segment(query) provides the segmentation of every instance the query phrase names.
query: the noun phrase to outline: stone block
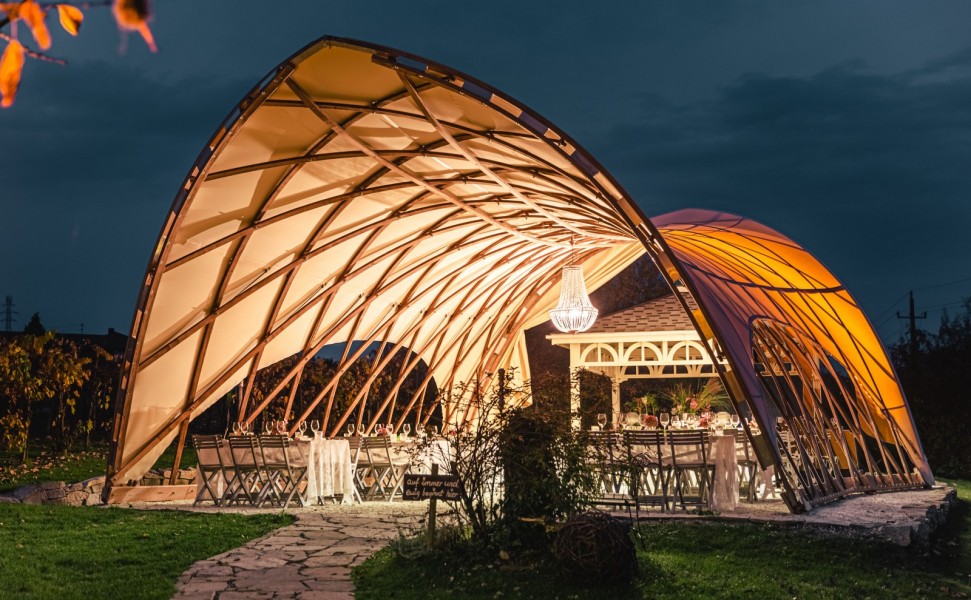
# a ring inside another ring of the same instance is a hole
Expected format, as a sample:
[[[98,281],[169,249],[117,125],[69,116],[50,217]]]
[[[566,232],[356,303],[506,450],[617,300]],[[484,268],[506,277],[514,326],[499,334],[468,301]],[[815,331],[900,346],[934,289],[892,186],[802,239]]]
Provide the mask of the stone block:
[[[46,500],[57,500],[66,497],[66,492],[64,487],[60,487],[58,488],[52,488],[46,490]]]
[[[86,492],[78,490],[76,491],[72,491],[68,493],[62,498],[62,502],[67,505],[74,506],[82,506],[90,495]]]
[[[20,500],[16,497],[12,495],[2,495],[0,498],[0,504],[11,503],[20,503]]]
[[[33,495],[41,489],[39,485],[35,484],[31,484],[23,486],[16,489],[11,494],[20,501],[23,502],[27,498]]]
[[[88,490],[95,492],[99,492],[103,489],[105,480],[105,476],[101,476],[93,477],[85,480],[81,482],[82,488]]]
[[[20,501],[24,504],[39,505],[44,504],[47,499],[45,490],[35,489],[31,494],[25,497]]]

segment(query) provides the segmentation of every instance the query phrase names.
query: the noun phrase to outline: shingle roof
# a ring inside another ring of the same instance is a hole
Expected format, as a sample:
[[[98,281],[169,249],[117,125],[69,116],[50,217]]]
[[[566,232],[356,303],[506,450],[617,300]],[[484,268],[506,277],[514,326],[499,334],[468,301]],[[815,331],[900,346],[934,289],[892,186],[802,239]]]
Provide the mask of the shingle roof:
[[[681,304],[673,294],[665,296],[598,318],[592,327],[584,333],[614,333],[694,330],[691,320],[685,312]],[[695,308],[694,301],[689,299],[689,305]]]

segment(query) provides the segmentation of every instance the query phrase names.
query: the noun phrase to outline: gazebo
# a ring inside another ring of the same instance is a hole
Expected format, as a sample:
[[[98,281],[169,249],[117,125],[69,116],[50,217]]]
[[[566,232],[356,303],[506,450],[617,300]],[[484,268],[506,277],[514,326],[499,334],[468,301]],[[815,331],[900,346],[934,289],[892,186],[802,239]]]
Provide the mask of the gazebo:
[[[307,363],[323,348],[343,344],[337,371],[304,414],[322,410],[327,433],[336,434],[349,416],[332,411],[339,379],[374,346],[376,371],[402,348],[412,353],[397,375],[401,381],[423,363],[428,371],[415,395],[402,401],[412,411],[431,384],[447,391],[460,381],[488,389],[499,369],[513,367],[529,379],[523,330],[545,321],[556,302],[563,267],[578,266],[593,289],[647,252],[668,281],[696,339],[737,407],[752,415],[774,443],[776,414],[797,434],[797,450],[771,443],[759,452],[762,466],[784,465],[785,502],[794,511],[850,493],[927,485],[933,478],[903,395],[882,345],[852,296],[812,255],[784,235],[743,217],[691,209],[648,219],[613,177],[565,133],[527,107],[478,80],[416,55],[353,40],[324,36],[285,60],[253,88],[216,130],[180,187],[151,256],[137,302],[118,397],[105,497],[118,502],[175,439],[182,448],[191,421],[236,387],[241,418],[251,423],[271,402],[294,393]],[[287,359],[287,369],[272,391],[257,402],[251,393],[258,371]],[[845,470],[834,460],[833,432],[849,432],[859,449]],[[472,418],[459,397],[441,395],[444,420],[460,425]],[[394,385],[366,426],[378,423],[399,390]],[[371,379],[350,404],[365,402]]]
[[[599,318],[591,328],[583,332],[571,334],[563,333],[545,336],[555,345],[567,348],[570,353],[569,373],[576,374],[580,369],[599,373],[609,378],[611,383],[611,408],[614,415],[621,413],[621,399],[620,386],[625,381],[639,379],[711,378],[719,376],[707,348],[712,341],[701,338],[677,297],[668,295]],[[571,387],[571,412],[579,413],[581,389],[578,380]],[[687,300],[692,310],[697,309],[688,295]]]

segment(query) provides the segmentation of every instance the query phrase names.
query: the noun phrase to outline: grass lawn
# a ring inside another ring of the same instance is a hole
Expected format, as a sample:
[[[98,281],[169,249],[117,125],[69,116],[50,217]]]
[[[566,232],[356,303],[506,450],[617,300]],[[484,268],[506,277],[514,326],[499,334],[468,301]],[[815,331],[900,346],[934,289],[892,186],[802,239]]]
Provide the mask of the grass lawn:
[[[563,599],[644,598],[967,598],[971,596],[971,505],[962,499],[945,541],[930,556],[920,557],[890,545],[824,536],[806,529],[753,524],[728,524],[712,522],[653,523],[642,526],[644,546],[638,550],[640,573],[631,587],[608,589],[570,585],[553,564],[536,564],[518,568],[505,567],[497,560],[475,562],[441,554],[410,561],[387,547],[354,571],[358,598],[559,598]],[[954,481],[962,498],[971,498],[971,482]]]
[[[4,451],[0,452],[0,495],[24,485],[48,481],[64,481],[70,483],[82,481],[89,478],[106,474],[108,445],[103,442],[93,443],[89,450],[75,449],[64,452],[56,451],[49,440],[34,441],[28,449],[29,459],[26,464],[19,464],[19,453]],[[156,462],[154,469],[171,469],[175,458],[175,444],[172,444]],[[180,462],[181,468],[194,467],[197,461],[191,442],[187,442]]]
[[[276,528],[291,523],[292,517],[279,515],[244,516],[225,514],[204,514],[173,511],[137,511],[128,509],[0,504],[0,598],[47,599],[127,599],[172,598],[178,576],[194,562],[239,546]]]

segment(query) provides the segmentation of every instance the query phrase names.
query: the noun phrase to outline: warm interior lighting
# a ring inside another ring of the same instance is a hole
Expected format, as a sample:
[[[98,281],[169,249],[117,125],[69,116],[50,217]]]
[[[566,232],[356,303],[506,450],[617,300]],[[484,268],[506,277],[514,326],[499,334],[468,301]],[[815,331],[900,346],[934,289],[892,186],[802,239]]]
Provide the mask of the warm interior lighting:
[[[585,331],[592,326],[598,314],[598,310],[590,302],[586,288],[581,267],[574,265],[563,267],[561,283],[561,293],[557,307],[550,311],[550,316],[556,328],[565,333],[576,333]]]

